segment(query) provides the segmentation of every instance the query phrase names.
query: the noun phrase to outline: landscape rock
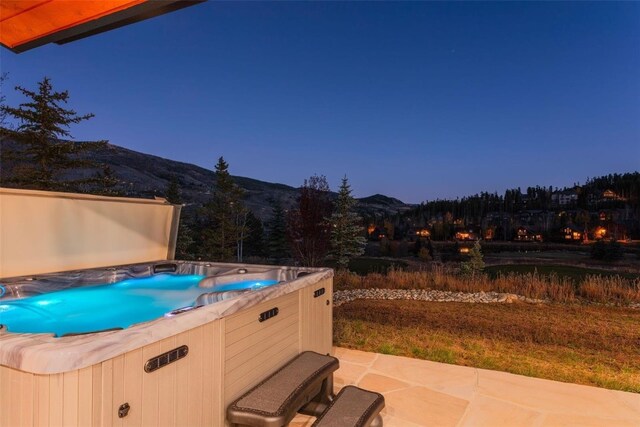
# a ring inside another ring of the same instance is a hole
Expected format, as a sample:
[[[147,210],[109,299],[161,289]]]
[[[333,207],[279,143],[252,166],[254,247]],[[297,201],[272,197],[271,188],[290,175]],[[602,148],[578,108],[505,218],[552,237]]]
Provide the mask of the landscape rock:
[[[506,293],[486,292],[469,293],[433,290],[411,290],[389,289],[372,288],[368,289],[359,289],[335,291],[333,296],[334,302],[334,306],[339,306],[345,303],[358,299],[395,300],[413,300],[443,302],[488,303],[512,303],[519,301],[530,303],[545,303],[544,300],[533,299],[518,295]]]

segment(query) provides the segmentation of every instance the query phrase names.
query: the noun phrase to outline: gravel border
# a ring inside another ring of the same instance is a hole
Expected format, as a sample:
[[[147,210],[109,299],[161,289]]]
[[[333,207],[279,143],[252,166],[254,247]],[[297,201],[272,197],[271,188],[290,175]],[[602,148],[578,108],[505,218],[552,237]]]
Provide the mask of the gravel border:
[[[391,289],[372,288],[368,289],[360,289],[335,291],[333,297],[335,307],[357,299],[398,300],[415,300],[424,301],[447,302],[484,303],[512,303],[516,301],[531,303],[547,303],[543,300],[529,298],[519,295],[507,293],[485,292],[470,293],[432,290],[409,290]]]

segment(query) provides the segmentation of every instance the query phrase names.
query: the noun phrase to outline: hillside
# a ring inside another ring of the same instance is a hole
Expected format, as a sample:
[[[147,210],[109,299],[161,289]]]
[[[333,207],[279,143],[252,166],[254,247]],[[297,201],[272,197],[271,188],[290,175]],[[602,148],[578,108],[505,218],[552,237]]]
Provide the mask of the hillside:
[[[104,148],[93,150],[81,157],[109,166],[118,182],[115,190],[126,196],[150,198],[157,196],[162,197],[173,174],[176,177],[181,188],[184,201],[187,206],[194,207],[206,202],[211,198],[211,189],[215,180],[215,172],[195,165],[139,152],[108,143]],[[261,219],[268,218],[271,213],[269,199],[277,200],[287,209],[293,206],[298,194],[298,189],[287,185],[262,181],[247,177],[233,176],[234,181],[245,190],[245,204]],[[364,212],[384,212],[390,214],[408,209],[412,206],[381,194],[359,199],[358,209]],[[97,169],[75,169],[66,174],[65,179],[89,178],[96,173]],[[0,179],[4,184],[14,164],[2,164]],[[15,143],[5,138],[0,140],[0,151],[7,148],[15,149]]]

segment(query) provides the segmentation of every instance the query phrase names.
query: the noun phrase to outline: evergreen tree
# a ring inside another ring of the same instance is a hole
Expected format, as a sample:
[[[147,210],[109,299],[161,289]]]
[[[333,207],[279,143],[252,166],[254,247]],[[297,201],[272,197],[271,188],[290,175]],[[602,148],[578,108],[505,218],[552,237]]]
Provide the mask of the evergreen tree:
[[[432,259],[434,258],[434,249],[430,238],[427,242],[427,247],[426,247],[429,258]]]
[[[190,260],[195,259],[195,256],[193,246],[195,242],[193,236],[193,231],[186,218],[181,218],[179,224],[176,245],[175,258],[182,260]]]
[[[5,120],[7,113],[5,110],[5,103],[6,97],[4,87],[5,83],[8,78],[8,73],[0,73],[0,127],[3,127],[5,124]]]
[[[177,236],[175,256],[176,259],[189,260],[195,257],[192,248],[194,244],[193,232],[186,214],[184,207],[181,212]],[[165,191],[165,199],[170,203],[176,205],[183,205],[183,200],[177,176],[172,175]]]
[[[346,175],[342,180],[334,210],[329,220],[331,227],[331,247],[330,254],[336,258],[338,267],[346,269],[351,258],[359,256],[363,254],[366,243],[360,216],[353,211],[356,202],[351,194],[351,190]]]
[[[203,235],[203,255],[208,259],[219,261],[231,261],[235,258],[236,260],[242,256],[242,241],[245,237],[246,227],[246,211],[242,202],[243,191],[234,183],[228,171],[228,165],[221,156],[215,167],[216,180],[212,199],[204,206],[204,214],[206,225]]]
[[[170,177],[169,182],[167,188],[165,192],[165,198],[169,203],[177,205],[183,205],[183,200],[179,183],[178,177],[173,173]]]
[[[473,274],[480,273],[484,270],[485,266],[481,249],[480,242],[476,241],[473,247],[469,253],[469,260],[461,263],[460,267],[463,274]]]
[[[266,257],[266,252],[264,238],[264,228],[261,220],[254,215],[252,211],[248,211],[246,226],[247,226],[247,236],[244,245],[244,253],[246,256],[259,257]]]
[[[64,108],[61,104],[66,104],[69,99],[69,91],[59,92],[54,91],[50,79],[46,76],[38,85],[38,91],[31,91],[17,85],[16,89],[30,100],[21,104],[16,108],[3,105],[0,109],[1,114],[12,117],[20,124],[14,129],[2,128],[0,134],[16,141],[20,145],[17,150],[3,150],[2,161],[5,166],[12,161],[19,161],[20,166],[14,168],[8,181],[26,188],[50,190],[67,190],[78,191],[78,186],[94,180],[73,180],[63,181],[61,176],[64,171],[74,168],[85,168],[98,166],[93,162],[81,159],[77,155],[84,151],[104,146],[107,141],[98,141],[78,143],[60,140],[64,138],[72,138],[68,129],[72,124],[76,124],[94,117],[94,114],[79,115],[73,110]]]
[[[266,244],[268,256],[275,259],[277,262],[290,257],[289,245],[287,239],[287,229],[285,213],[281,204],[277,201],[272,199],[270,202],[273,212],[271,218],[266,225],[268,237],[267,244]]]
[[[417,237],[413,247],[412,252],[414,256],[419,256],[421,249],[423,249],[422,239],[419,237]]]
[[[124,194],[116,187],[120,181],[116,177],[110,165],[104,165],[101,171],[97,172],[93,180],[89,180],[88,184],[94,184],[94,189],[88,192],[95,194],[110,196],[123,196]]]

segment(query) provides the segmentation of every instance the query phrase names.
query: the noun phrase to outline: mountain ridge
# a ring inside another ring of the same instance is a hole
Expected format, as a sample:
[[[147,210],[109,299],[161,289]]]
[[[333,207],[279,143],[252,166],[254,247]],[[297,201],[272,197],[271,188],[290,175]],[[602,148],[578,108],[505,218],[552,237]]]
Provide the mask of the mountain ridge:
[[[125,196],[146,198],[163,197],[170,182],[173,178],[177,179],[185,205],[195,207],[210,200],[215,179],[215,172],[197,165],[137,151],[108,143],[103,147],[84,152],[78,157],[108,166],[118,182],[114,189]],[[299,188],[280,183],[274,183],[243,176],[232,176],[235,183],[245,191],[245,204],[257,216],[263,220],[269,218],[272,210],[270,200],[274,200],[282,204],[285,209],[291,209],[295,204],[299,192]],[[379,194],[358,199],[358,209],[364,212],[391,214],[409,209],[414,206],[403,202],[397,199]],[[100,169],[94,168],[76,169],[65,172],[64,178],[72,180],[92,177]],[[3,137],[0,141],[0,150],[4,148],[16,150],[16,142]],[[4,179],[8,176],[5,170]],[[332,198],[337,194],[332,192]]]

